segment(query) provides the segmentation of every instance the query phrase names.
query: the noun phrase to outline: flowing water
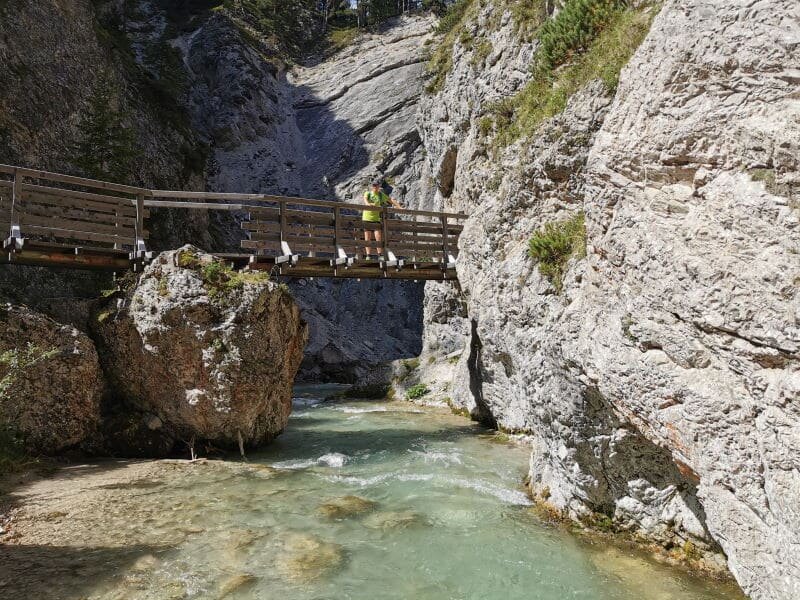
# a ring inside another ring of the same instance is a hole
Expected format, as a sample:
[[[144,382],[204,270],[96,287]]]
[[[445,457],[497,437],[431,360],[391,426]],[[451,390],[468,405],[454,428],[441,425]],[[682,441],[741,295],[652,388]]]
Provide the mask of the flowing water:
[[[362,402],[319,403],[331,389],[318,386],[296,390],[295,411],[287,431],[268,450],[249,457],[249,464],[212,462],[189,466],[160,462],[149,478],[116,485],[107,483],[70,500],[67,518],[80,539],[59,540],[58,512],[48,540],[69,557],[37,563],[54,573],[40,572],[64,598],[248,598],[291,600],[354,599],[539,599],[645,600],[742,598],[733,585],[694,579],[631,551],[583,539],[539,519],[522,487],[529,451],[493,440],[490,433],[444,410],[422,409],[411,404]],[[35,564],[23,552],[14,584],[0,585],[0,596],[12,598],[15,585],[19,597],[49,597],[25,576]]]

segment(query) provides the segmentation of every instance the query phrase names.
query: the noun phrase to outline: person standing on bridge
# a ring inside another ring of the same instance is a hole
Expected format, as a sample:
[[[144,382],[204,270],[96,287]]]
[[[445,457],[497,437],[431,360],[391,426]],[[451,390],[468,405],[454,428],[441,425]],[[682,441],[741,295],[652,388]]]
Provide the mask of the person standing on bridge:
[[[400,209],[402,206],[383,190],[383,182],[380,178],[376,178],[371,182],[370,187],[364,194],[364,203],[371,206],[382,208],[390,205]],[[362,222],[373,224],[380,224],[382,220],[382,211],[378,210],[364,210],[362,218]],[[364,238],[367,243],[374,240],[378,243],[382,242],[383,235],[380,226],[374,229],[365,227],[364,232]],[[373,248],[367,245],[366,252],[366,258],[369,260]],[[377,245],[377,255],[382,254],[383,250],[382,246]]]

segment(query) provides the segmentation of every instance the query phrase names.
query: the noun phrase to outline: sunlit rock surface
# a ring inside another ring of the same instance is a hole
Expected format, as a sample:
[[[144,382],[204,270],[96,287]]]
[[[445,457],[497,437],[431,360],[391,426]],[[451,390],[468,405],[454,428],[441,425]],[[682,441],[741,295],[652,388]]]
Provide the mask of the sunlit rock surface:
[[[800,296],[800,219],[798,173],[800,106],[796,97],[800,8],[788,0],[762,2],[665,2],[646,39],[624,71],[614,99],[595,81],[572,97],[563,113],[543,123],[535,134],[492,159],[478,130],[480,104],[493,100],[486,87],[503,68],[511,81],[519,46],[495,47],[491,67],[477,73],[472,107],[464,99],[471,54],[456,43],[453,69],[442,91],[424,102],[420,125],[428,154],[426,170],[434,175],[454,172],[452,192],[439,188],[437,197],[446,208],[466,208],[472,215],[462,235],[458,271],[467,313],[444,320],[434,317],[451,299],[430,288],[425,313],[431,316],[417,380],[440,380],[445,365],[452,363],[448,385],[436,392],[488,422],[529,433],[535,439],[530,468],[531,490],[575,519],[592,521],[605,514],[618,529],[634,531],[665,546],[704,553],[711,566],[722,557],[745,590],[754,598],[794,598],[800,594],[800,436],[800,366]],[[528,238],[546,223],[565,219],[581,210],[586,213],[588,256],[571,260],[560,295],[527,255]],[[438,346],[449,349],[461,338],[461,358],[451,359]],[[477,19],[489,19],[498,3],[491,3]]]
[[[120,403],[151,414],[180,441],[203,440],[225,447],[256,446],[270,440],[283,430],[291,410],[291,389],[307,336],[307,329],[292,298],[284,288],[268,280],[265,274],[235,273],[192,246],[160,254],[125,292],[110,298],[95,318],[95,328],[101,348],[102,361]]]
[[[50,319],[23,306],[0,304],[0,420],[4,433],[18,438],[26,450],[32,453],[54,454],[76,446],[85,440],[94,430],[100,420],[100,402],[104,385],[97,354],[91,340],[73,327],[59,324]]]

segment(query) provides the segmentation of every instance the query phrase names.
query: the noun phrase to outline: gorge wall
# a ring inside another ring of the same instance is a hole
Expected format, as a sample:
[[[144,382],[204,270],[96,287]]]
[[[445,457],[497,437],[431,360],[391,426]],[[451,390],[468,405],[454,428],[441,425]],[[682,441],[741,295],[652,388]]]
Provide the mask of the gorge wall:
[[[635,2],[627,22],[653,23],[611,91],[599,72],[569,95],[565,108],[505,144],[496,141],[504,134],[496,103],[527,86],[539,41],[526,33],[521,17],[502,2],[473,2],[450,39],[452,64],[438,90],[424,98],[418,122],[427,153],[424,172],[435,192],[432,205],[471,213],[460,243],[458,270],[461,290],[430,284],[426,287],[424,349],[417,369],[403,369],[404,385],[426,383],[433,398],[444,398],[484,421],[533,437],[529,484],[534,494],[570,517],[590,523],[604,521],[670,548],[713,556],[722,549],[732,573],[752,598],[794,598],[800,594],[800,294],[800,170],[800,100],[796,94],[800,64],[800,8],[788,0],[761,2],[695,0],[651,5]],[[585,214],[586,250],[573,252],[560,282],[544,276],[528,252],[528,240],[549,223],[577,222]],[[522,123],[524,104],[511,117]]]
[[[179,8],[161,0],[130,3],[77,1],[30,3],[13,0],[0,5],[0,56],[13,76],[0,95],[0,162],[76,172],[76,145],[98,89],[109,87],[113,111],[120,113],[137,149],[126,182],[161,188],[198,189],[225,192],[265,193],[357,201],[370,178],[380,174],[390,179],[401,202],[414,205],[418,194],[423,147],[413,119],[424,84],[424,48],[434,20],[430,17],[400,18],[378,33],[361,35],[350,47],[332,57],[324,55],[307,59],[308,66],[291,68],[285,47],[253,28],[249,15],[210,9],[212,3],[198,2]],[[371,365],[420,353],[422,286],[411,282],[334,282],[303,280],[289,284],[312,331],[301,373],[305,379],[353,381],[368,372]],[[88,299],[109,284],[98,277],[6,268],[0,274],[0,290],[14,300],[34,305],[59,320],[75,322],[72,298]],[[207,250],[234,251],[245,233],[228,214],[156,210],[150,223],[152,248],[160,251],[191,242]],[[316,24],[308,22],[306,42],[312,42]]]

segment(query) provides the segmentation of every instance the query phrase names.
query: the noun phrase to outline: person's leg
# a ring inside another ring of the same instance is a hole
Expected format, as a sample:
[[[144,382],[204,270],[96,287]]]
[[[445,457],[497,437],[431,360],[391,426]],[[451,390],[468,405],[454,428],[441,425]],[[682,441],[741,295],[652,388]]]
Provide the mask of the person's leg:
[[[378,254],[381,255],[383,254],[383,249],[381,244],[382,240],[382,231],[378,230],[373,231],[378,248],[377,249]]]
[[[369,229],[365,229],[364,232],[364,239],[368,242],[372,240],[372,231]],[[367,257],[372,254],[372,248],[368,245],[367,244],[366,250],[366,254],[365,256]]]

